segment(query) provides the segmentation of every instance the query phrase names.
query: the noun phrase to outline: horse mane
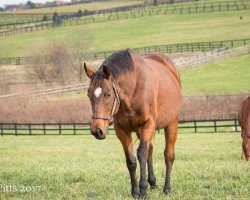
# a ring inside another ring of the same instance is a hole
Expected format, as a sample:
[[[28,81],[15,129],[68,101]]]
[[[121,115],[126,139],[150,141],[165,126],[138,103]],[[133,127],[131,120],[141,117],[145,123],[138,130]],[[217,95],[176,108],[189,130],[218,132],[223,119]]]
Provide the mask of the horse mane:
[[[102,70],[103,66],[106,66],[112,77],[116,79],[119,76],[128,72],[129,72],[133,71],[134,67],[131,55],[130,56],[129,50],[122,50],[124,51],[119,51],[115,52],[110,56],[106,59],[100,67],[99,70]]]
[[[107,58],[96,72],[95,72],[93,77],[91,81],[91,84],[94,86],[100,85],[100,81],[103,76],[102,73],[104,65],[108,70],[110,73],[112,78],[115,79],[116,79],[123,74],[132,72],[134,70],[134,66],[132,58],[130,52],[128,52],[132,50],[126,49],[128,50],[124,50],[115,52]]]

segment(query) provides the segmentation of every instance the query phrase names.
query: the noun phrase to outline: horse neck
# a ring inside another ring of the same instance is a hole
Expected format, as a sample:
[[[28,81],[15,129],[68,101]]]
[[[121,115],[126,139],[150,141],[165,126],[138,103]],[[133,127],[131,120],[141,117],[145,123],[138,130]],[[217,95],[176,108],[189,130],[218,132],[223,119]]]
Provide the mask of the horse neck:
[[[136,73],[134,72],[130,72],[132,73],[128,73],[121,76],[123,77],[119,77],[119,79],[117,81],[119,89],[119,93],[121,102],[125,108],[130,108],[131,100],[134,95],[137,84],[137,80]]]

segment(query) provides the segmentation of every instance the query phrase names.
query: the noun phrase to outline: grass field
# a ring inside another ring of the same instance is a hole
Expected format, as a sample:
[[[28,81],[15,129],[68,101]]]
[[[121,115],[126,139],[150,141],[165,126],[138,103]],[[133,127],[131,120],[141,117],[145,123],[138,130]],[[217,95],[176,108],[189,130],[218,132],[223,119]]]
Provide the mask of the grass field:
[[[177,43],[196,42],[249,38],[250,26],[250,12],[244,11],[230,12],[225,12],[198,14],[169,15],[163,16],[156,16],[133,19],[113,21],[101,23],[91,24],[80,26],[68,27],[68,26],[45,31],[29,33],[20,35],[16,35],[6,38],[0,38],[1,47],[0,52],[0,57],[4,57],[21,56],[29,54],[31,49],[37,48],[40,45],[58,40],[71,41],[72,39],[72,34],[81,29],[86,30],[88,35],[91,36],[91,44],[88,50],[90,52],[123,49],[129,47],[131,48],[147,46]],[[243,20],[238,19],[243,15]]]
[[[238,57],[225,59],[199,66],[196,68],[183,71],[180,73],[182,82],[182,87],[184,95],[194,95],[215,94],[230,94],[243,92],[248,93],[250,92],[250,70],[249,66],[250,60],[250,55],[244,55]]]
[[[121,145],[115,135],[109,135],[105,141],[97,141],[91,136],[44,136],[24,137],[5,136],[0,138],[1,142],[0,153],[1,157],[0,168],[0,199],[54,199],[131,199],[130,194],[130,181]],[[191,133],[187,134],[179,134],[176,146],[176,157],[173,169],[172,178],[172,193],[168,196],[163,195],[162,190],[164,184],[165,168],[163,156],[164,142],[164,138],[163,134],[157,134],[153,140],[154,148],[154,166],[157,179],[158,188],[154,190],[148,190],[149,199],[244,199],[248,199],[249,195],[249,163],[240,160],[241,150],[241,139],[239,133],[195,134]],[[22,185],[26,190],[30,186],[41,186],[40,191],[30,192],[20,192]],[[4,185],[9,185],[16,186],[18,192],[4,192]],[[136,149],[139,141],[135,141],[135,147]]]
[[[180,72],[181,77],[183,94],[186,95],[206,95],[223,94],[246,93],[250,93],[250,70],[249,66],[250,60],[250,54],[229,58],[228,58],[197,66],[196,68],[190,69],[185,70]],[[0,69],[0,73],[3,78],[9,83],[14,84],[25,84],[37,82],[37,80],[28,78],[27,73],[26,66],[16,66],[6,67],[2,66]],[[54,97],[55,100],[78,99],[86,99],[86,92],[82,93],[77,92],[70,95],[64,94]]]

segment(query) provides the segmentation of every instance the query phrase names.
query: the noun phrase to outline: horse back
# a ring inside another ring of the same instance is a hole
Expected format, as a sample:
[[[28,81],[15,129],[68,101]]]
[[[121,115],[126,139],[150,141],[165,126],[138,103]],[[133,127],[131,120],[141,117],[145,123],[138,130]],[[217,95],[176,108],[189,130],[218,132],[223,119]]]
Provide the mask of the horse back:
[[[153,54],[149,54],[144,57],[147,61],[148,58],[148,60],[152,60],[162,64],[166,69],[168,69],[175,78],[178,83],[178,84],[181,88],[181,84],[180,77],[176,69],[174,64],[170,58],[163,54],[157,53],[151,53]]]

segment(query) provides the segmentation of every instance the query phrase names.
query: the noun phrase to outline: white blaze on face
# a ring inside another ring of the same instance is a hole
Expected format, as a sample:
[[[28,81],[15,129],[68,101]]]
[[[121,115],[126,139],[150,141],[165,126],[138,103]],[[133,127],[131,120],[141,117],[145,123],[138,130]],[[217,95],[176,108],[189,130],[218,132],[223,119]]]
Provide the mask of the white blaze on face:
[[[94,93],[97,98],[99,97],[102,91],[102,88],[99,87],[95,89]]]

